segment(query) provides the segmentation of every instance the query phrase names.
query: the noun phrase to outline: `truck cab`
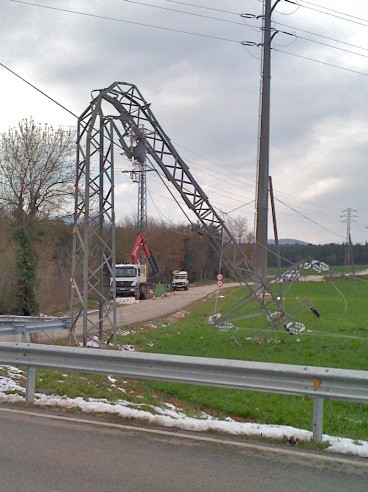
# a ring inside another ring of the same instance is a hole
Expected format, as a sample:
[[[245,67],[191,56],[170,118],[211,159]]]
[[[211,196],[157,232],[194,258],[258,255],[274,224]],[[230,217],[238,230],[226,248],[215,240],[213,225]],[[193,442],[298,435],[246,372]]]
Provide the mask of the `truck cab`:
[[[188,290],[189,283],[188,278],[188,272],[186,271],[174,271],[173,273],[172,288],[173,291],[180,290],[178,289]]]
[[[116,295],[134,295],[136,299],[146,299],[147,281],[146,266],[138,264],[116,264]]]

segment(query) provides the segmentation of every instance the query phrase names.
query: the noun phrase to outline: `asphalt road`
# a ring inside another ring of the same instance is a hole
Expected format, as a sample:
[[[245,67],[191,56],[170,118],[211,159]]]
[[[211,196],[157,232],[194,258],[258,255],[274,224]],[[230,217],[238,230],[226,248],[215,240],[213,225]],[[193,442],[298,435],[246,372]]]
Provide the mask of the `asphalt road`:
[[[191,304],[196,301],[204,298],[217,290],[216,284],[194,287],[190,287],[188,291],[184,291],[170,292],[168,297],[158,297],[155,299],[149,299],[128,305],[117,305],[116,315],[118,328],[124,326],[138,322],[143,322],[170,315],[178,311],[186,308]],[[63,330],[38,334],[39,339],[43,338],[50,343],[54,340],[62,338],[70,338],[69,331]],[[1,337],[1,341],[21,341],[21,335],[13,335],[6,337]],[[76,330],[77,334],[81,335],[83,331],[81,318],[77,323]],[[227,283],[225,287],[237,287],[239,283]],[[97,316],[92,313],[90,318],[97,320]],[[222,289],[227,290],[224,286]],[[129,298],[133,301],[135,299]]]
[[[141,322],[151,320],[169,315],[186,308],[194,302],[204,298],[217,290],[217,285],[205,285],[207,286],[190,287],[188,291],[182,291],[170,292],[168,297],[159,297],[155,299],[150,299],[126,306],[117,309],[117,326],[125,326],[137,322]],[[226,284],[227,287],[236,287],[240,284],[236,283]]]
[[[283,447],[209,435],[171,432],[167,430],[119,424],[43,412],[23,410],[0,406],[0,488],[1,492],[112,491],[263,491],[281,491],[366,492],[368,488],[368,461],[305,452],[289,447]]]

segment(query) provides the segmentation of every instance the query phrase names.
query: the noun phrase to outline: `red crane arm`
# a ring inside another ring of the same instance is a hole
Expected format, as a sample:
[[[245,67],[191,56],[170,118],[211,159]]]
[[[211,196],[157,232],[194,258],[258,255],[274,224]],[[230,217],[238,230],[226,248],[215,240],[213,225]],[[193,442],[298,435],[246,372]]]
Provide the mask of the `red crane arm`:
[[[136,239],[135,243],[131,252],[131,258],[132,264],[138,264],[138,258],[140,250],[143,249],[145,255],[149,261],[153,272],[155,274],[159,273],[159,268],[153,255],[151,251],[147,245],[147,238],[140,232],[139,232]]]
[[[137,236],[136,240],[131,252],[131,260],[133,264],[137,264],[138,262],[138,256],[141,249],[143,249],[143,250],[145,254],[148,259],[151,257],[151,253],[147,245],[147,241],[146,237],[141,233],[143,232],[139,232]]]

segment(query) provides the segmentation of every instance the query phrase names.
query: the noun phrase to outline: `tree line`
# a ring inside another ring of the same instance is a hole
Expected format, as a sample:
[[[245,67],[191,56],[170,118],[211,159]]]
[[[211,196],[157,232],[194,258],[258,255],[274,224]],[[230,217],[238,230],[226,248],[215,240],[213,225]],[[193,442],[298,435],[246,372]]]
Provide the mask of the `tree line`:
[[[280,249],[281,263],[284,268],[290,266],[290,262],[294,263],[305,258],[317,259],[326,263],[331,266],[341,266],[345,264],[346,254],[346,244],[328,243],[330,244],[318,244],[320,245],[306,244],[280,245]],[[352,259],[355,265],[364,265],[368,264],[368,244],[354,244],[352,247]],[[269,247],[271,254],[269,254],[269,267],[276,267],[276,249],[274,245],[270,245]]]

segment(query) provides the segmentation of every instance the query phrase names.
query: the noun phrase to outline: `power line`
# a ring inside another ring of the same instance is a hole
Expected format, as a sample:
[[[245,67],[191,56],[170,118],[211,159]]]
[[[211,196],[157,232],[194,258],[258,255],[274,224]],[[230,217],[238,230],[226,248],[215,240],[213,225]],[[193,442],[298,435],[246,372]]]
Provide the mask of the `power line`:
[[[298,31],[318,37],[335,42],[348,46],[355,48],[357,48],[363,50],[368,51],[368,48],[366,47],[361,46],[349,43],[333,38],[306,30],[293,26],[281,23],[277,21],[273,21],[274,24],[277,25]]]
[[[312,58],[281,50],[278,48],[271,48],[275,51],[278,52],[292,56],[317,63],[342,70],[353,73],[365,76],[367,77],[368,73],[362,72],[344,67],[326,62]]]
[[[353,51],[343,48],[331,45],[330,44],[308,38],[284,31],[277,31],[279,32],[296,38],[297,39],[301,39],[317,44],[335,49],[344,52],[352,54],[363,57],[368,58],[368,56],[360,53],[357,53]]]
[[[30,82],[24,78],[8,67],[4,64],[0,62],[0,66],[7,70],[21,80],[31,87],[50,100],[63,109],[76,118],[78,118],[78,116],[63,105],[50,96]]]
[[[232,39],[188,31],[171,28],[149,24],[127,20],[119,18],[105,16],[78,11],[74,10],[48,6],[35,3],[27,2],[20,0],[9,0],[10,2],[52,10],[75,14],[89,17],[96,18],[118,22],[161,30],[195,36],[218,40],[232,43],[241,44],[242,42]],[[367,76],[368,74],[358,71],[318,60],[284,51],[274,47],[273,50],[282,53],[297,57],[334,68],[338,68],[342,70],[361,75]],[[290,1],[292,0],[285,0]]]
[[[350,22],[355,24],[360,25],[367,27],[368,27],[368,20],[362,19],[364,23],[338,15],[320,10],[316,8],[301,4],[297,3],[296,1],[290,0],[284,0],[288,3],[295,4],[313,11],[317,12],[336,18]],[[352,17],[353,16],[349,16],[349,14],[341,14],[348,17]],[[320,6],[318,7],[325,8],[321,6]],[[357,19],[359,18],[354,18]]]
[[[177,146],[181,148],[219,168],[229,171],[229,169],[191,150],[175,141],[172,142]],[[319,206],[314,202],[302,199],[296,196],[291,195],[280,191],[276,189],[275,190],[278,194],[310,205]],[[211,172],[216,173],[216,177],[224,181],[220,176],[227,176],[223,173],[220,173],[216,170],[210,169],[204,166],[190,160],[186,158],[186,161],[196,166],[201,167],[206,170]],[[245,177],[244,175],[236,171],[231,170],[231,174],[238,176],[243,180],[247,182],[251,183],[253,190],[255,185],[256,181]],[[340,211],[341,208],[324,205],[325,208],[329,208],[332,210]],[[198,171],[203,173],[202,171],[198,170]],[[237,185],[232,185],[238,187]]]
[[[214,11],[229,14],[238,16],[241,15],[237,12],[230,11],[216,8],[199,5],[186,2],[184,2],[176,0],[162,0],[170,3],[183,5],[211,11]]]
[[[244,23],[234,22],[236,21],[230,21],[226,19],[222,19],[214,17],[197,14],[192,12],[188,12],[180,10],[168,8],[136,1],[137,0],[120,0],[122,1],[139,5],[152,7],[169,11],[176,12],[188,15],[196,16],[213,20],[225,22],[244,26]],[[298,36],[294,34],[283,31],[278,31],[284,34],[296,37],[311,42],[333,48],[339,50],[365,57],[367,56],[351,51],[347,50],[327,44],[298,35]],[[336,42],[342,42],[337,40],[332,39],[325,36],[320,36],[326,38]],[[350,45],[358,48],[367,50],[368,48],[364,48],[359,46]],[[195,6],[192,4],[187,4],[182,2],[178,2],[178,3],[191,6]],[[262,27],[256,27],[256,29],[261,31]],[[278,24],[282,25],[281,23]],[[350,43],[343,43],[346,44]],[[168,0],[166,1],[172,1]]]
[[[328,232],[329,232],[341,238],[345,239],[344,236],[341,235],[329,229],[315,221],[311,219],[297,210],[291,206],[286,204],[286,203],[275,197],[275,201],[276,200],[292,210],[307,220],[313,223],[319,227],[320,227]]]
[[[233,21],[227,19],[223,19],[216,17],[209,16],[192,12],[189,12],[176,9],[157,5],[150,4],[134,0],[119,0],[121,1],[134,4],[137,5],[149,7],[167,11],[179,13],[206,19],[218,21],[242,26],[245,27],[245,25],[243,22],[239,22]]]
[[[238,198],[233,198],[224,194],[220,192],[223,191],[226,193],[226,190],[220,189],[217,187],[206,184],[201,187],[205,186],[214,190],[216,190],[216,193],[217,195],[227,199],[228,200],[232,200],[237,203],[243,203],[244,201],[247,197],[242,197],[239,195],[234,195],[240,197]],[[167,176],[156,171],[160,178],[164,178]],[[253,199],[252,202],[254,201]]]
[[[35,3],[27,2],[20,0],[8,0],[11,2],[25,5],[30,6],[37,7],[60,12],[69,13],[80,15],[88,17],[118,22],[161,30],[172,32],[177,32],[183,34],[191,35],[205,38],[240,44],[240,42],[232,39],[227,38],[188,31],[171,28],[149,24],[138,22],[126,20],[124,19],[94,14],[68,9],[57,7],[53,7]]]
[[[315,4],[306,0],[300,0],[304,3],[311,5],[315,7],[318,7],[323,9],[329,11],[349,17],[353,19],[360,20],[367,22],[368,22],[368,20],[360,17],[354,16],[350,14],[336,10],[330,8]],[[304,5],[298,5],[305,7]]]
[[[221,19],[217,17],[208,16],[191,12],[188,12],[176,9],[155,5],[134,0],[119,0],[129,3],[142,6],[146,6],[167,11],[179,13],[192,16],[228,23],[245,26],[245,24],[240,22],[232,21],[225,19]],[[345,49],[324,43],[311,39],[298,35],[284,31],[279,31],[279,32],[296,38],[301,39],[335,49],[345,52],[368,58],[368,56],[361,54]],[[256,27],[257,30],[261,31],[262,27]],[[252,53],[247,52],[252,56]]]

